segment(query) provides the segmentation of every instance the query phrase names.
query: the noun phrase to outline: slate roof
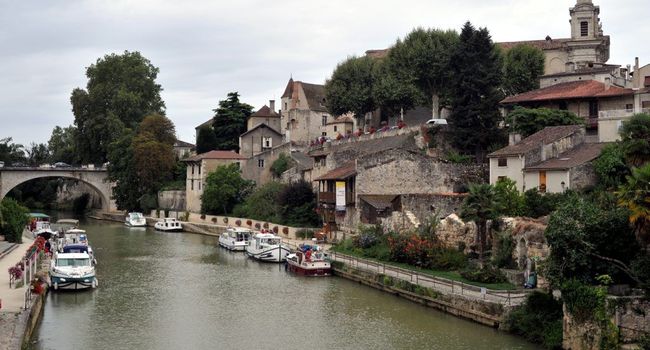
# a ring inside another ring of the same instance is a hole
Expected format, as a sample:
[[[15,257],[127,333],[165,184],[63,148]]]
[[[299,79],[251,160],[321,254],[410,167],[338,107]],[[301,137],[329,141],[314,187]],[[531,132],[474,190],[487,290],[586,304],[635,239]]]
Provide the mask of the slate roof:
[[[562,48],[566,43],[573,40],[569,38],[551,39],[547,40],[532,40],[524,41],[504,42],[500,42],[496,44],[503,50],[509,50],[517,46],[522,45],[527,45],[543,50],[550,50]]]
[[[304,82],[300,81],[295,81],[291,78],[289,81],[281,98],[293,98],[294,94],[296,90],[301,88],[305,95],[307,100],[307,104],[310,110],[322,112],[327,112],[325,105],[325,94],[324,85],[314,84]]]
[[[611,85],[607,90],[605,84],[594,80],[582,80],[562,83],[508,97],[501,101],[502,104],[510,104],[522,102],[528,102],[556,100],[603,97],[630,95],[634,94],[633,89],[626,89]]]
[[[269,126],[265,123],[260,123],[251,129],[241,134],[240,137],[242,137],[260,128],[266,128],[277,134],[281,136],[282,134],[273,128]]]
[[[346,163],[340,167],[330,171],[323,175],[315,179],[314,181],[333,180],[344,180],[348,178],[357,174],[356,169],[356,165],[355,161],[351,161]]]
[[[586,163],[596,158],[600,155],[602,150],[605,145],[604,143],[584,143],[568,151],[561,154],[556,158],[549,159],[543,162],[525,167],[524,170],[566,170]]]
[[[392,202],[398,195],[359,195],[359,198],[367,203],[376,209],[381,210],[392,207]]]
[[[246,158],[239,154],[233,151],[225,150],[214,150],[190,157],[181,161],[190,162],[194,162],[199,161],[205,159],[237,159],[242,160]]]
[[[581,130],[584,126],[576,125],[570,125],[566,126],[555,126],[547,127],[513,145],[508,146],[491,153],[487,155],[490,158],[505,156],[519,155],[527,153],[540,147],[541,144],[548,144],[569,136]]]
[[[282,98],[291,98],[292,94],[293,94],[294,84],[294,80],[291,78],[290,78],[283,94],[281,97]]]
[[[271,110],[268,106],[265,105],[256,112],[250,115],[249,118],[252,117],[275,117],[279,118],[281,116],[276,112]]]

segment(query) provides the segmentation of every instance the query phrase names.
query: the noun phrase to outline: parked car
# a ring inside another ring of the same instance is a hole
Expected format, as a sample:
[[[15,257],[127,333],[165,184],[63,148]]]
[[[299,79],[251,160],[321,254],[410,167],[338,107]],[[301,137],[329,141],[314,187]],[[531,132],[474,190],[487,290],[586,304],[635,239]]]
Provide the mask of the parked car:
[[[55,164],[54,162],[54,167],[57,168],[68,168],[72,166],[68,164],[63,162],[56,162]]]
[[[446,125],[448,124],[446,119],[430,119],[425,123],[428,125]]]

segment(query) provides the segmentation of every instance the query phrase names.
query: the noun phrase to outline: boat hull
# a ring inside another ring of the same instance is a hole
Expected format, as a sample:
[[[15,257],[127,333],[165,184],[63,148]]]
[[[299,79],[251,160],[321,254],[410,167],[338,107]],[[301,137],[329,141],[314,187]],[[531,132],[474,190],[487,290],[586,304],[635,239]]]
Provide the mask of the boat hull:
[[[250,249],[250,245],[246,250],[247,255],[252,258],[262,261],[269,262],[274,262],[278,263],[286,261],[286,256],[290,253],[289,249],[283,246],[267,248],[258,250],[254,249]]]
[[[79,290],[93,288],[97,287],[97,280],[95,276],[79,277],[71,277],[55,276],[51,276],[51,285],[54,290]]]
[[[220,238],[219,240],[219,244],[220,246],[232,251],[245,251],[248,244],[247,242],[231,242],[225,241]]]
[[[313,263],[307,263],[306,262],[307,266],[303,266],[291,261],[292,260],[287,260],[287,270],[301,276],[316,277],[320,277],[331,276],[331,267],[328,262],[327,264],[317,262]]]
[[[155,230],[165,232],[182,232],[182,227],[171,228],[159,227],[155,227],[154,226]]]

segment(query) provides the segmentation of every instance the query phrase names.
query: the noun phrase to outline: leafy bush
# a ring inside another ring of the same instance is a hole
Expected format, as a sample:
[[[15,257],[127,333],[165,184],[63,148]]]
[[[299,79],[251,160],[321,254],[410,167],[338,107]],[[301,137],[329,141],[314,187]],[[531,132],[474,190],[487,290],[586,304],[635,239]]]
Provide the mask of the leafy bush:
[[[305,181],[298,181],[290,184],[283,189],[278,196],[278,202],[281,208],[281,218],[283,223],[290,226],[307,227],[318,227],[320,224],[320,217],[315,213],[316,205],[316,197],[310,184]]]
[[[571,280],[564,283],[561,288],[562,296],[566,306],[567,311],[579,322],[583,322],[603,319],[606,305],[606,289],[603,287],[596,287],[587,285],[577,280]]]
[[[519,308],[510,313],[505,321],[505,325],[512,332],[522,336],[533,343],[543,344],[546,349],[561,349],[562,337],[562,302],[559,300],[555,300],[551,294],[535,291],[528,296],[524,304]]]
[[[278,158],[272,164],[270,170],[274,177],[278,178],[287,170],[292,166],[293,161],[290,156],[285,153],[281,153]]]
[[[492,263],[496,266],[500,268],[515,268],[515,262],[512,256],[513,251],[515,246],[514,241],[512,237],[512,233],[508,231],[497,233],[494,245],[495,249],[492,256]]]
[[[644,350],[650,350],[650,335],[645,335],[638,340],[638,344],[641,349]]]
[[[387,240],[390,260],[396,262],[403,263],[424,268],[438,269],[447,270],[458,269],[466,266],[467,258],[463,253],[457,250],[444,247],[435,242],[416,234],[407,235],[393,234],[387,235]]]
[[[439,248],[433,250],[431,255],[430,268],[442,270],[457,270],[466,267],[468,261],[467,256],[460,251],[459,250],[441,247],[437,247]]]
[[[452,151],[447,152],[446,157],[447,161],[454,164],[469,164],[473,162],[474,158],[473,156],[461,154],[454,150],[450,150]]]
[[[379,243],[380,239],[383,234],[383,230],[380,225],[375,225],[371,226],[359,226],[359,234],[353,238],[353,242],[356,248],[366,249],[371,247],[378,243]]]
[[[607,144],[603,149],[600,156],[593,161],[594,171],[598,177],[599,183],[606,188],[616,188],[625,182],[625,177],[630,174],[630,170],[625,162],[625,153],[621,143]]]
[[[18,204],[18,202],[11,198],[4,198],[0,204],[0,208],[2,220],[2,232],[4,232],[6,240],[9,242],[22,243],[22,233],[25,226],[28,222],[28,209]]]
[[[526,206],[524,197],[518,190],[515,182],[508,178],[498,180],[494,187],[495,199],[498,204],[498,208],[501,215],[510,216],[519,216],[524,215]]]
[[[262,221],[268,221],[276,223],[282,223],[281,215],[282,209],[278,201],[280,193],[285,189],[286,185],[280,183],[275,181],[271,181],[255,189],[246,199],[243,203],[236,206],[233,210],[233,216],[240,217],[249,218]]]
[[[575,195],[573,192],[569,191],[562,193],[540,193],[536,188],[524,191],[524,211],[523,215],[533,218],[537,218],[548,215],[554,211],[567,197]]]
[[[642,254],[631,262],[631,268],[633,272],[641,281],[640,287],[643,288],[647,296],[650,296],[650,255]]]
[[[471,281],[482,283],[500,283],[507,282],[506,276],[497,268],[487,263],[483,268],[478,268],[471,266],[464,270],[460,271],[461,276]]]

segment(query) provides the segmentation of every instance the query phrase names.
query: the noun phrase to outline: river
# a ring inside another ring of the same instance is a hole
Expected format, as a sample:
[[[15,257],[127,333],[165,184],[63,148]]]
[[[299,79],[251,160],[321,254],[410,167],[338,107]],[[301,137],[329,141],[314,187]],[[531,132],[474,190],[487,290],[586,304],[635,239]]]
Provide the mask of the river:
[[[76,292],[53,292],[48,294],[42,320],[33,337],[30,348],[37,349],[362,349],[539,349],[523,339],[483,326],[469,322],[338,277],[322,278],[297,277],[285,272],[281,265],[260,263],[247,259],[243,253],[233,253],[217,247],[217,238],[192,234],[157,232],[150,228],[128,228],[120,224],[88,219],[82,222],[81,228],[86,229],[98,261],[97,272],[99,287],[95,290]]]

